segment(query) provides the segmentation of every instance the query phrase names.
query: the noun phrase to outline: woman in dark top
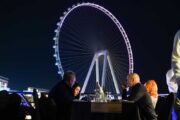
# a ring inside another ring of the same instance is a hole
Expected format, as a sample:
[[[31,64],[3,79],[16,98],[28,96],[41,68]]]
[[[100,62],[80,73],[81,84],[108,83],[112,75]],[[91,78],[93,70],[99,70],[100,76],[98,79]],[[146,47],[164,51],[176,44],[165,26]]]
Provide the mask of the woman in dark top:
[[[79,84],[76,82],[73,86],[72,88],[73,94],[75,98],[75,99],[79,99],[80,97],[80,92],[81,88]]]

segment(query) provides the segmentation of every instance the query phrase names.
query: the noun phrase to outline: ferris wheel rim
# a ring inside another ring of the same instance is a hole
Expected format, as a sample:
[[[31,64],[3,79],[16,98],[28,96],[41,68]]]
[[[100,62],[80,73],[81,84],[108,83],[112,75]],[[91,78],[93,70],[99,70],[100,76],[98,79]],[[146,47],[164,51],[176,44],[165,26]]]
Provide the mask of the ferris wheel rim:
[[[94,8],[102,12],[108,16],[113,22],[114,23],[117,25],[115,26],[119,28],[118,29],[123,37],[124,42],[125,42],[128,54],[129,71],[129,73],[133,73],[134,68],[133,57],[132,49],[130,43],[129,39],[123,27],[116,17],[108,10],[105,8],[97,4],[88,2],[81,2],[83,3],[79,3],[75,5],[71,5],[73,6],[69,8],[63,13],[65,15],[60,17],[60,22],[57,23],[57,29],[55,29],[55,37],[52,39],[55,41],[53,46],[54,50],[54,54],[53,56],[55,57],[56,61],[55,65],[58,67],[58,74],[60,74],[63,79],[64,71],[63,66],[62,66],[60,57],[59,46],[59,38],[61,27],[62,27],[65,20],[72,11],[80,7],[86,7],[86,6]]]

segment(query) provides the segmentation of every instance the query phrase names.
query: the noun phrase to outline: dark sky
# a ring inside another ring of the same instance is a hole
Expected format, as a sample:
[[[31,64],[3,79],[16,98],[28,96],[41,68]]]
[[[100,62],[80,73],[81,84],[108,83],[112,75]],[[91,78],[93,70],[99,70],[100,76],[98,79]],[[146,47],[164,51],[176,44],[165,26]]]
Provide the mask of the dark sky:
[[[55,61],[53,57],[54,52],[52,47],[54,42],[52,39],[54,36],[54,29],[56,28],[56,24],[59,20],[59,18],[67,8],[81,1],[75,0],[51,0],[47,1],[41,0],[9,0],[1,1],[0,6],[0,75],[9,78],[9,88],[21,90],[31,86],[49,89],[60,80],[60,76],[57,73],[57,69],[54,65]],[[103,6],[114,14],[123,26],[129,38],[132,47],[134,58],[134,71],[140,74],[143,83],[149,79],[153,79],[157,80],[159,87],[159,92],[163,93],[168,91],[165,80],[165,75],[170,66],[170,60],[174,34],[180,27],[180,2],[177,0],[156,0],[152,1],[142,0],[134,1],[136,0],[91,0],[88,2],[93,2]]]

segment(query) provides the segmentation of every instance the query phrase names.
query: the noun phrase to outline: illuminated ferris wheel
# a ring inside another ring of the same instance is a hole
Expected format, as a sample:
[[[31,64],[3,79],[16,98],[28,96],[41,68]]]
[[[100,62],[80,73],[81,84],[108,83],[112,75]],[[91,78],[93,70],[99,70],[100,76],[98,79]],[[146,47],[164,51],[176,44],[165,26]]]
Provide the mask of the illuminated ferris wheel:
[[[58,68],[58,74],[62,76],[64,75],[64,71],[71,70],[75,71],[77,75],[77,81],[81,84],[82,88],[81,93],[90,93],[94,90],[96,82],[99,82],[104,89],[111,92],[116,93],[120,93],[122,84],[126,79],[126,75],[133,72],[133,55],[130,43],[127,35],[124,29],[120,23],[113,14],[103,7],[99,5],[92,3],[79,3],[76,5],[74,5],[66,11],[64,12],[64,16],[60,17],[60,22],[57,23],[57,28],[55,31],[55,36],[53,39],[55,42],[53,47],[55,52],[54,56],[56,60],[55,64]]]

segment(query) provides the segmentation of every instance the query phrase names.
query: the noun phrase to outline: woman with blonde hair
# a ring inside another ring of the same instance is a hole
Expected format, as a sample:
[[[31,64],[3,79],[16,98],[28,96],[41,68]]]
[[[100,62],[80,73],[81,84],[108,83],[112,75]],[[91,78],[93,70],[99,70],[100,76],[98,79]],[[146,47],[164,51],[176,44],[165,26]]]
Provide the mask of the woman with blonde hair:
[[[150,94],[151,98],[154,108],[156,107],[156,104],[158,100],[158,91],[157,82],[156,84],[155,80],[148,80],[145,85],[146,88],[148,93]]]

